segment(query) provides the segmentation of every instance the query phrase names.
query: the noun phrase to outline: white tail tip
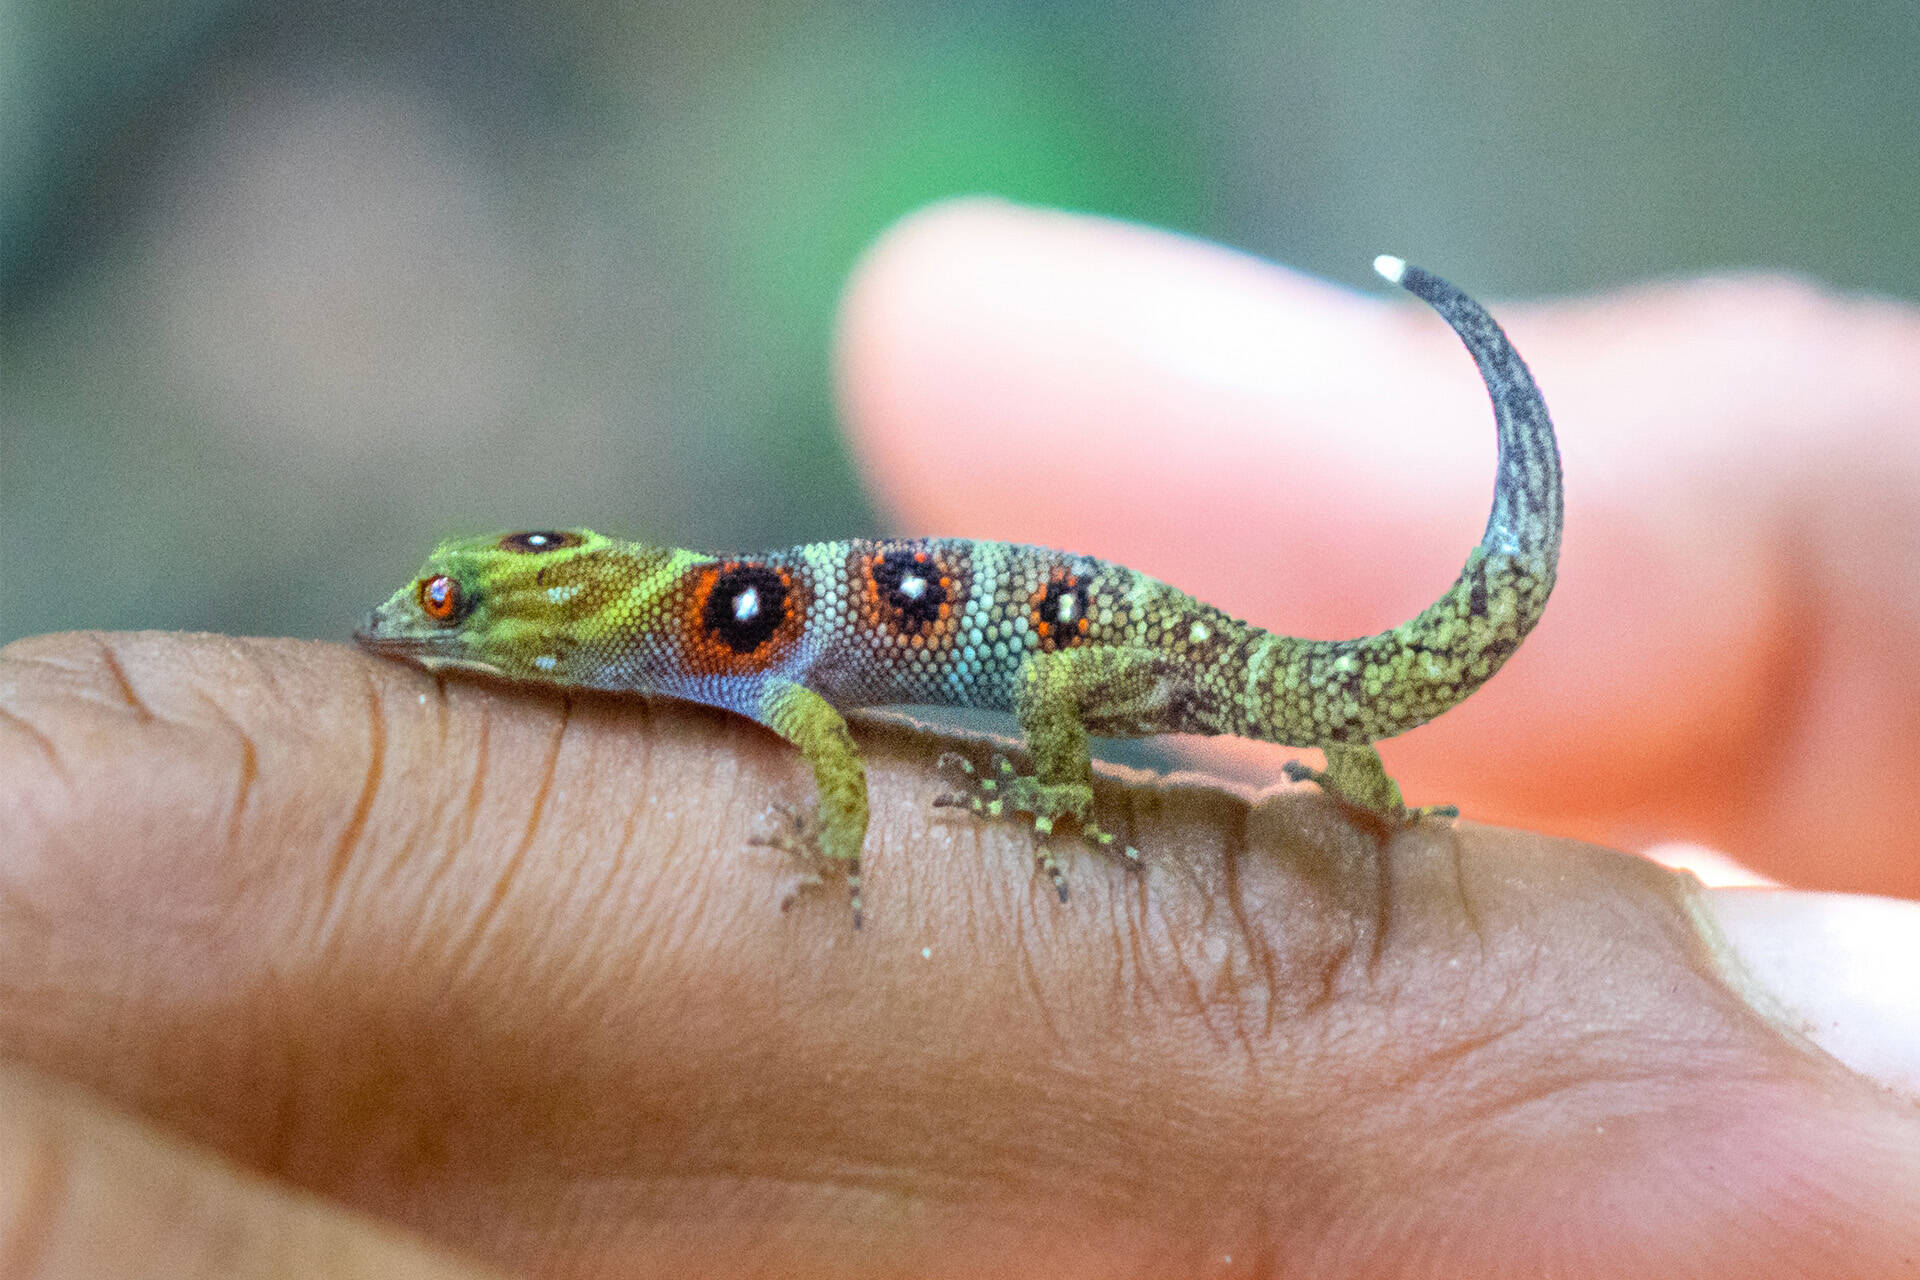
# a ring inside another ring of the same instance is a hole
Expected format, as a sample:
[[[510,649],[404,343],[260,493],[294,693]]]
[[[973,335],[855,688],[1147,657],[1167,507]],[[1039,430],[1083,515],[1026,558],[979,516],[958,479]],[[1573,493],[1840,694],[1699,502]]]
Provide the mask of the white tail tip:
[[[1373,267],[1377,273],[1393,284],[1398,285],[1402,283],[1407,265],[1402,258],[1384,254],[1374,258]]]

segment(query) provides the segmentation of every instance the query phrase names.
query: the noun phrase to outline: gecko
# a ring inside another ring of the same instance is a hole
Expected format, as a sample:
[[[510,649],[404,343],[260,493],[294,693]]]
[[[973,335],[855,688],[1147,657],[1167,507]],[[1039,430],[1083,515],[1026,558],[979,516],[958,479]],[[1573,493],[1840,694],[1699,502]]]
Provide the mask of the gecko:
[[[1337,642],[1290,637],[1253,626],[1152,577],[1094,557],[1005,542],[942,538],[828,541],[757,555],[717,555],[623,541],[583,529],[511,532],[441,543],[415,578],[368,614],[354,638],[369,651],[434,670],[467,670],[526,684],[672,697],[745,715],[797,747],[815,775],[817,808],[790,812],[788,829],[750,841],[791,851],[815,885],[836,871],[849,888],[855,928],[863,921],[862,855],[869,815],[866,769],[843,712],[875,706],[975,707],[1014,713],[1034,767],[1022,773],[999,755],[983,770],[962,756],[942,757],[961,788],[935,800],[992,819],[1024,817],[1037,832],[1035,860],[1066,902],[1065,872],[1051,846],[1057,825],[1071,824],[1089,845],[1111,852],[1116,837],[1094,821],[1089,736],[1231,735],[1324,751],[1324,770],[1289,762],[1284,772],[1393,827],[1458,815],[1451,805],[1407,806],[1373,744],[1419,726],[1468,697],[1503,664],[1539,620],[1557,576],[1563,505],[1558,444],[1543,400],[1525,364],[1486,310],[1449,282],[1385,255],[1375,270],[1431,306],[1465,344],[1492,399],[1498,446],[1493,502],[1483,536],[1448,591],[1407,623],[1371,636]],[[1137,849],[1121,846],[1127,865],[1141,864]]]

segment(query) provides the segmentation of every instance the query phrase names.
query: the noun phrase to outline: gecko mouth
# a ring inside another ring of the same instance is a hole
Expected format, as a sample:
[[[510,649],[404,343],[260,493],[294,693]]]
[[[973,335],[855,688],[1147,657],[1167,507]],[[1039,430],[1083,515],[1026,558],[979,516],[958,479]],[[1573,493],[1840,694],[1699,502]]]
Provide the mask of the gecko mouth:
[[[382,656],[422,662],[431,659],[451,659],[459,656],[452,651],[458,643],[458,637],[450,634],[420,634],[391,630],[384,624],[379,612],[375,611],[353,630],[352,637],[360,647]]]
[[[353,632],[353,638],[360,647],[379,656],[408,662],[430,671],[461,670],[502,677],[506,674],[496,665],[446,650],[453,637],[381,633],[370,618]]]
[[[367,651],[386,657],[418,661],[434,655],[436,648],[435,637],[398,634],[381,630],[376,619],[370,618],[352,632],[354,642]]]
[[[407,657],[426,652],[428,648],[428,642],[425,638],[390,634],[378,630],[370,619],[353,630],[352,637],[355,643],[366,650],[386,656]]]

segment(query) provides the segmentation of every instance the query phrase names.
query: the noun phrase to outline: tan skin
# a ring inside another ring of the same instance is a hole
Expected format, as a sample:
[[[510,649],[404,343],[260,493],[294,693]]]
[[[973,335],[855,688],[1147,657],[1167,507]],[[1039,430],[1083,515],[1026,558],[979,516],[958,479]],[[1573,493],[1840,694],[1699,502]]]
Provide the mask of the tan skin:
[[[1573,1258],[1572,1275],[1899,1275],[1920,1265],[1920,1111],[1754,1013],[1691,922],[1689,882],[1626,854],[1486,826],[1427,824],[1388,842],[1311,791],[1248,800],[1197,778],[1168,787],[1104,782],[1099,808],[1148,854],[1144,877],[1079,854],[1067,907],[1032,872],[1030,834],[933,810],[940,740],[885,725],[860,729],[875,804],[867,930],[856,936],[828,896],[780,912],[782,862],[745,844],[770,802],[807,797],[806,770],[792,750],[747,722],[694,708],[526,693],[427,675],[328,644],[124,634],[23,640],[0,660],[0,1049],[21,1068],[0,1077],[0,1274],[93,1275],[128,1257],[165,1274],[459,1275],[462,1265],[391,1228],[514,1272],[553,1275],[1528,1275]],[[856,296],[849,344],[872,340]]]

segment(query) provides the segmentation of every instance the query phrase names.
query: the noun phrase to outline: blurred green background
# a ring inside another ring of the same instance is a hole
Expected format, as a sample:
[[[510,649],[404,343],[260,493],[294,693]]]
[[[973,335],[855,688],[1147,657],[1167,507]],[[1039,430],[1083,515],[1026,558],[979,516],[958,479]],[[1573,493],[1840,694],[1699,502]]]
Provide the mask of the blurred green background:
[[[1827,4],[1362,0],[1350,3],[734,3],[236,3],[229,0],[0,0],[0,640],[53,628],[154,626],[342,638],[362,610],[409,574],[440,535],[569,523],[694,546],[745,547],[880,530],[833,424],[828,357],[836,293],[853,259],[889,221],[938,196],[979,191],[1140,219],[1209,236],[1332,278],[1359,283],[1383,247],[1431,262],[1489,297],[1553,294],[1717,268],[1788,269],[1840,286],[1920,297],[1920,8],[1910,0]]]

